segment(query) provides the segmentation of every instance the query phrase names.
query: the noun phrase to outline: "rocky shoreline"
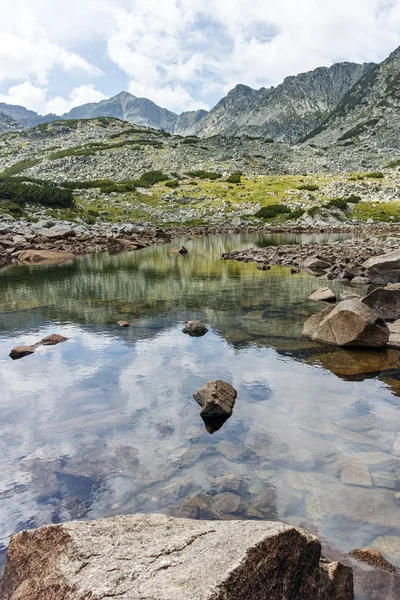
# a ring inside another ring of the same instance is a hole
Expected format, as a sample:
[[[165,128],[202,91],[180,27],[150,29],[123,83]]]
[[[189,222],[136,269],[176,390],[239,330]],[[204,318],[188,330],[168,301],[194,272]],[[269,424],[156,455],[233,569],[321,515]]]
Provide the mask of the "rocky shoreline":
[[[296,244],[291,245],[271,246],[260,249],[252,248],[225,253],[221,257],[226,260],[235,260],[243,262],[255,262],[258,268],[265,271],[271,265],[291,266],[293,274],[297,272],[300,267],[315,275],[324,275],[329,279],[359,285],[372,283],[367,261],[372,258],[396,251],[400,249],[400,238],[397,231],[392,230],[384,235],[380,230],[381,236],[378,236],[379,230],[373,230],[363,230],[371,233],[371,237],[363,238],[356,238],[326,243]]]
[[[265,234],[338,233],[343,232],[364,235],[381,236],[400,233],[400,226],[388,224],[378,224],[361,227],[349,226],[320,228],[311,226],[290,225],[286,226],[252,226],[244,225],[234,227],[230,225],[182,227],[169,227],[161,228],[151,223],[142,222],[134,223],[129,222],[119,224],[105,223],[90,225],[77,224],[69,221],[41,221],[36,223],[4,217],[0,222],[0,267],[12,264],[25,264],[47,262],[61,262],[72,259],[76,256],[106,251],[112,253],[116,253],[140,249],[152,244],[169,242],[174,238],[184,237],[188,239],[199,236],[223,234]],[[283,246],[276,246],[263,249],[251,249],[224,254],[223,258],[256,263],[262,268],[266,264],[289,265],[299,266],[307,259],[324,256],[327,262],[334,260],[335,264],[328,276],[337,275],[339,279],[350,279],[347,272],[355,267],[358,276],[362,274],[357,270],[360,260],[381,254],[400,247],[400,241],[386,240],[376,237],[362,240],[348,240],[338,243]],[[355,250],[357,254],[356,261],[354,255]],[[344,266],[350,262],[351,266]]]

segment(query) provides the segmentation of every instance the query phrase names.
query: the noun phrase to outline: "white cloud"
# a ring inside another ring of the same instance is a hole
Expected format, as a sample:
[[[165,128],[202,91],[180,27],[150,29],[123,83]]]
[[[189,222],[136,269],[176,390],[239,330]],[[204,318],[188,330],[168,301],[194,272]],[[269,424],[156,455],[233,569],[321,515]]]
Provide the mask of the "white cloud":
[[[28,82],[23,82],[25,83],[13,86],[9,89],[7,94],[0,95],[0,102],[5,102],[9,104],[14,104],[21,105],[31,110],[34,110],[41,114],[54,113],[60,116],[74,107],[91,102],[97,102],[107,97],[102,92],[98,90],[91,84],[83,85],[73,89],[67,99],[60,96],[49,98],[47,89],[35,86]]]
[[[198,108],[204,105],[208,94],[221,95],[239,82],[256,87],[279,84],[286,76],[338,61],[379,61],[400,43],[400,0],[337,0],[333,2],[318,0],[211,0],[207,2],[196,0],[73,0],[55,9],[53,0],[4,0],[0,4],[0,80],[27,81],[43,87],[48,85],[49,74],[58,69],[84,72],[89,79],[100,71],[82,55],[81,48],[95,48],[100,61],[106,55],[129,78],[131,91],[137,95],[145,96],[174,110]]]
[[[105,94],[95,88],[91,83],[87,85],[83,85],[73,89],[68,98],[64,98],[57,96],[47,101],[45,105],[45,113],[54,113],[58,115],[61,115],[69,111],[73,107],[92,102],[98,102],[106,98]]]
[[[27,82],[10,87],[7,94],[0,95],[0,102],[4,102],[9,104],[20,105],[31,110],[42,111],[44,106],[45,106],[46,90],[35,86],[28,82]]]

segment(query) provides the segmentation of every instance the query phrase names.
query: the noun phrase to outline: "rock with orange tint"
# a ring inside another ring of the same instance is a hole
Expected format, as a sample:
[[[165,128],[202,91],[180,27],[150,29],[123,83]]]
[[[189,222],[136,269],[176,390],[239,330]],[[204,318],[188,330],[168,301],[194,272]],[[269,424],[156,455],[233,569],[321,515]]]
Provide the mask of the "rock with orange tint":
[[[36,250],[33,249],[29,250],[25,250],[19,253],[18,258],[19,262],[23,264],[33,264],[46,263],[50,264],[53,263],[55,264],[65,262],[73,259],[76,257],[72,254],[67,252],[55,250]]]

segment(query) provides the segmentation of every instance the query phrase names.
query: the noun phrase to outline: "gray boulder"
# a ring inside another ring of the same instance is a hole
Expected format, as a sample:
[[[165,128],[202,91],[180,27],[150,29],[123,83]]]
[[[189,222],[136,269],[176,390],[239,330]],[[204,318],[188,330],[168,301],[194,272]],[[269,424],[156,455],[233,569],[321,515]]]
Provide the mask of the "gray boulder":
[[[322,288],[320,288],[310,295],[308,299],[314,301],[318,301],[335,302],[336,300],[336,295],[330,288],[326,287]]]
[[[362,266],[366,268],[370,279],[372,283],[385,284],[392,282],[396,283],[400,281],[400,250],[396,250],[389,253],[368,259]]]
[[[317,538],[307,532],[278,522],[260,521],[203,521],[173,518],[161,515],[132,515],[87,522],[75,522],[22,532],[12,537],[0,591],[1,600],[36,600],[40,598],[51,600],[84,600],[116,597],[125,600],[283,600],[354,600],[352,568],[321,559],[321,546]]]
[[[314,270],[322,270],[330,268],[332,265],[328,262],[324,260],[317,257],[309,257],[303,262],[302,266],[307,269]]]
[[[385,321],[371,309],[358,299],[349,299],[341,302],[333,307],[329,307],[321,312],[311,316],[304,325],[303,334],[317,341],[340,346],[350,346],[381,347],[387,344],[390,333]]]
[[[385,320],[393,321],[400,318],[400,284],[389,284],[384,288],[376,288],[366,296],[361,301],[372,309]]]

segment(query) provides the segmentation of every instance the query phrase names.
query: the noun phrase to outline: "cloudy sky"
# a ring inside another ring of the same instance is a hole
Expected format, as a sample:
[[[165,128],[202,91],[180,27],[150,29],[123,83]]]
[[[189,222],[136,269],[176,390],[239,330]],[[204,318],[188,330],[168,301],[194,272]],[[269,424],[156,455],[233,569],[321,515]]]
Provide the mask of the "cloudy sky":
[[[126,89],[137,96],[147,97],[159,104],[177,112],[198,108],[209,108],[239,82],[256,88],[279,84],[286,76],[341,61],[380,61],[400,44],[400,0],[267,0],[131,0],[0,0],[0,101],[22,105],[42,113],[53,112],[60,114],[79,104],[100,100]]]

